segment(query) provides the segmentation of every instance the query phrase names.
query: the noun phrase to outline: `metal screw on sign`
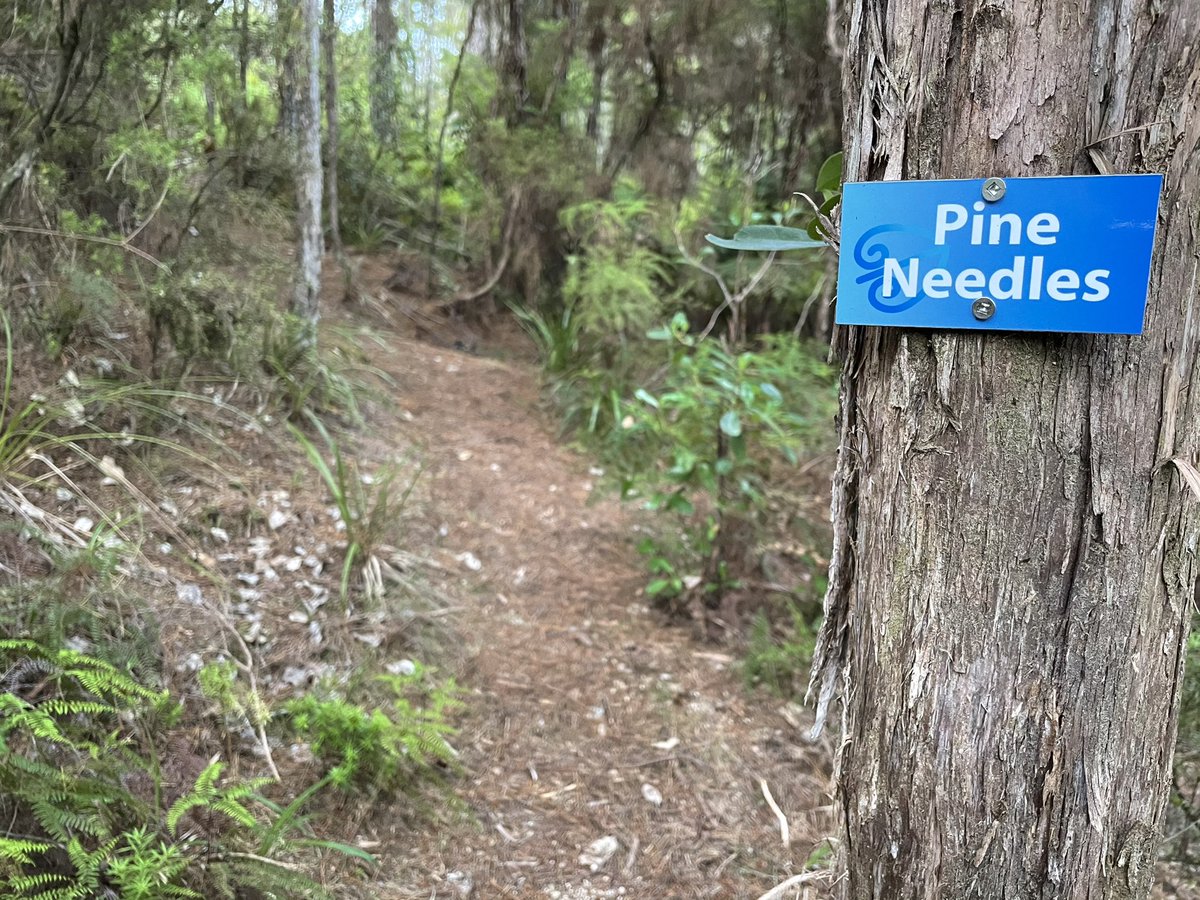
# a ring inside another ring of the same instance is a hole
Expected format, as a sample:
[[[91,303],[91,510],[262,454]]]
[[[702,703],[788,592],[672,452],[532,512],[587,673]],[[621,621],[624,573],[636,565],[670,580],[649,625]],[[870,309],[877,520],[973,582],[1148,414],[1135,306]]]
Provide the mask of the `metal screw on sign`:
[[[986,321],[993,317],[996,311],[996,303],[990,298],[984,297],[980,297],[973,302],[971,309],[974,318],[980,321]]]
[[[982,189],[982,195],[985,200],[989,202],[996,202],[1004,196],[1006,191],[1006,185],[1003,179],[993,177],[987,179],[984,183]]]

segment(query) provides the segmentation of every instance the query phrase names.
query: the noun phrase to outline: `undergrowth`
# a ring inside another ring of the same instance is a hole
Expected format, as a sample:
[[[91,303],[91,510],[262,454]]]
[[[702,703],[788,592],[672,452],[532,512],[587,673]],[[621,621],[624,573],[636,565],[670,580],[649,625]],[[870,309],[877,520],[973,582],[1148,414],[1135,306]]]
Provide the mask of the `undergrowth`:
[[[0,703],[0,809],[9,825],[0,842],[0,896],[61,900],[109,895],[121,898],[234,897],[250,887],[268,896],[317,895],[322,888],[288,864],[286,849],[270,858],[252,852],[258,836],[270,827],[272,815],[256,800],[264,779],[222,778],[226,765],[214,758],[182,792],[175,787],[182,773],[169,769],[162,739],[180,720],[183,708],[163,690],[151,688],[96,656],[64,648],[54,649],[29,640],[0,639],[0,668],[4,673]]]
[[[332,784],[345,790],[390,793],[457,770],[457,754],[448,741],[455,733],[447,718],[462,705],[454,680],[436,681],[433,672],[416,663],[407,674],[383,675],[375,679],[388,699],[372,709],[350,702],[328,687],[289,701],[284,707],[288,726],[295,736],[308,742],[323,766]]]
[[[369,601],[377,600],[383,595],[382,555],[396,538],[405,509],[422,471],[418,465],[406,480],[401,477],[404,471],[400,463],[387,464],[373,474],[363,473],[355,459],[344,453],[341,446],[317,416],[309,414],[308,420],[324,446],[324,450],[298,428],[289,423],[288,428],[333,499],[338,515],[339,526],[345,535],[347,545],[340,576],[340,591],[343,602],[348,600],[353,573],[358,569],[362,586]]]
[[[338,824],[325,815],[327,792],[354,793],[361,805],[444,778],[455,769],[448,717],[458,705],[454,685],[436,683],[423,668],[411,678],[386,681],[389,700],[364,706],[326,691],[274,706],[242,677],[258,663],[216,660],[200,668],[195,680],[170,676],[178,691],[168,694],[158,619],[138,587],[148,572],[141,544],[189,537],[154,501],[161,488],[153,473],[166,450],[224,478],[232,477],[193,446],[215,446],[230,429],[259,432],[271,419],[242,412],[224,399],[238,387],[213,375],[187,377],[205,392],[130,380],[122,362],[102,378],[78,378],[71,368],[49,388],[38,389],[37,378],[60,367],[25,347],[19,385],[10,319],[1,312],[6,354],[0,393],[0,503],[15,516],[0,524],[0,570],[17,576],[0,591],[0,897],[54,899],[281,898],[330,896],[322,883],[330,856],[371,868],[376,860],[360,848],[328,837]],[[400,464],[368,476],[332,438],[317,414],[356,419],[364,363],[346,354],[269,359],[286,341],[255,363],[275,373],[263,413],[275,407],[311,423],[325,449],[300,434],[339,506],[349,546],[341,583],[345,595],[352,572],[364,568],[381,593],[378,555],[387,550],[416,477],[402,481]],[[267,746],[267,734],[311,743],[324,768],[292,776],[284,784],[252,774],[261,770],[239,751],[248,732]],[[86,309],[73,327],[59,330],[55,349],[84,340]],[[198,699],[216,707],[218,717],[196,710]],[[347,677],[368,677],[351,665]]]
[[[761,610],[754,616],[747,635],[747,643],[742,669],[747,684],[752,687],[763,687],[781,697],[795,697],[803,693],[808,676],[816,641],[817,629],[795,603],[787,603],[784,616],[772,616]]]

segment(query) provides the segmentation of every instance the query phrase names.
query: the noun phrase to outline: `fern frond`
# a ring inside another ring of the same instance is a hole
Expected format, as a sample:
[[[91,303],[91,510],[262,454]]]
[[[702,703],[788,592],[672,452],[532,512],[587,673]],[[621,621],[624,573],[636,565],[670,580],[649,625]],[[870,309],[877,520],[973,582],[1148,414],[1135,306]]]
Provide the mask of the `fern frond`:
[[[4,887],[10,892],[9,896],[21,897],[30,896],[49,899],[63,896],[61,892],[67,889],[69,885],[69,879],[62,875],[46,873],[11,877],[6,883],[0,882],[0,886]]]
[[[0,837],[0,859],[8,860],[23,865],[33,865],[33,857],[43,853],[50,849],[52,845],[43,842],[21,839],[16,839]]]

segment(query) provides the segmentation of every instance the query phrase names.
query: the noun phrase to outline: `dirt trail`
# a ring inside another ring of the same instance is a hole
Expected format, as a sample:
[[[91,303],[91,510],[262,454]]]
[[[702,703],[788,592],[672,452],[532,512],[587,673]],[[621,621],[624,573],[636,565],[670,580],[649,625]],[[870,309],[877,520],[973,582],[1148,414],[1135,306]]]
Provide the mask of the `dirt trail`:
[[[805,746],[794,709],[764,693],[744,690],[732,657],[664,621],[640,593],[644,579],[636,552],[636,515],[602,493],[587,461],[556,443],[551,423],[540,410],[534,368],[386,336],[373,361],[396,379],[400,416],[395,437],[379,422],[364,449],[381,457],[413,441],[422,447],[431,510],[413,547],[438,544],[437,560],[454,572],[455,630],[465,644],[467,707],[457,742],[467,773],[455,788],[469,810],[456,821],[415,833],[381,822],[374,825],[387,847],[382,898],[508,897],[755,898],[803,868],[818,842],[831,830],[827,747]],[[593,842],[615,837],[617,849],[594,873],[579,860]],[[762,778],[790,825],[790,848],[783,848],[779,822],[763,798]],[[814,884],[785,895],[815,898],[825,892]]]

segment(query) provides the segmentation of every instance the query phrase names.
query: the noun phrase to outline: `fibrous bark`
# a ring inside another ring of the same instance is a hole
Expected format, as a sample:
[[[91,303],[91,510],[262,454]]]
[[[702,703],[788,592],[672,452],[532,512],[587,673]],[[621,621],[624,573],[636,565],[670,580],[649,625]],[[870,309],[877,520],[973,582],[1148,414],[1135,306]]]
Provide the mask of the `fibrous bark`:
[[[834,510],[837,533],[824,628],[813,673],[821,720],[837,695],[843,701],[845,738],[839,762],[847,895],[854,898],[1044,898],[1050,900],[1145,898],[1149,891],[1170,776],[1183,657],[1197,581],[1200,509],[1171,460],[1195,463],[1200,441],[1200,313],[1196,227],[1200,198],[1200,18],[1188,0],[969,0],[964,4],[910,0],[866,0],[850,5],[844,80],[847,181],[1161,171],[1165,179],[1143,337],[988,334],[842,328],[835,342],[845,365]]]

